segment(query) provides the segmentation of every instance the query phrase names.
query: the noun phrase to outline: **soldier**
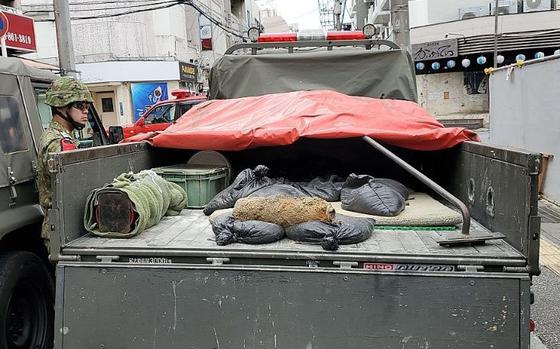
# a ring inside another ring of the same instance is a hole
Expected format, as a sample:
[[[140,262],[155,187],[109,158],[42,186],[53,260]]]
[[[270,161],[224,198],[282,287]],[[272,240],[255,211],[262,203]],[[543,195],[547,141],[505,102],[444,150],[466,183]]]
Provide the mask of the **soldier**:
[[[84,84],[71,77],[61,77],[54,81],[46,93],[46,102],[51,108],[53,117],[49,127],[41,134],[38,161],[38,182],[40,203],[45,214],[42,230],[42,237],[50,254],[49,234],[50,230],[47,214],[52,205],[51,196],[51,180],[47,162],[49,153],[77,149],[78,142],[73,135],[73,131],[83,129],[88,121],[88,117],[89,107],[93,101],[92,95]]]

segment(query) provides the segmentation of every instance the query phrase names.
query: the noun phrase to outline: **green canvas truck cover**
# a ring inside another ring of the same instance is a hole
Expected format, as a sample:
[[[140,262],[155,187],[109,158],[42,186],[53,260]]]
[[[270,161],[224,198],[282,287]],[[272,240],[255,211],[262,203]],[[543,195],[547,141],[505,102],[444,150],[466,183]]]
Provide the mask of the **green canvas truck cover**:
[[[353,48],[347,48],[330,51],[316,49],[312,52],[278,53],[267,53],[255,55],[225,55],[213,65],[209,79],[210,83],[210,99],[226,99],[305,90],[332,90],[349,95],[417,101],[416,82],[411,56],[405,51],[397,50],[378,51]]]

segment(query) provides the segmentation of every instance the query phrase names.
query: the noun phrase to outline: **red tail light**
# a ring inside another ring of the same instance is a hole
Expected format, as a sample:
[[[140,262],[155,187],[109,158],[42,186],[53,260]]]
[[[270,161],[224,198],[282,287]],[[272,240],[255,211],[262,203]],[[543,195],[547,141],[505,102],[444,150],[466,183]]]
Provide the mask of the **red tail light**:
[[[297,38],[297,33],[284,33],[272,34],[268,34],[264,33],[266,34],[261,34],[258,39],[257,42],[293,42],[298,41]]]
[[[366,38],[363,32],[359,31],[331,31],[333,32],[328,32],[326,36],[327,40],[362,40],[366,39]]]
[[[534,332],[535,330],[535,324],[533,320],[531,319],[529,323],[529,326],[530,332]]]

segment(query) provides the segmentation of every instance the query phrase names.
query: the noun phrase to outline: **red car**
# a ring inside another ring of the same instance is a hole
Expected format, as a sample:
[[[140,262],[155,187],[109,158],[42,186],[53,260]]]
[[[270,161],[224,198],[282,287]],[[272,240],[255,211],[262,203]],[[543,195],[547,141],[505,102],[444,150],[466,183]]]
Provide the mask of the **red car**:
[[[188,91],[180,90],[173,90],[170,94],[176,98],[159,102],[150,107],[133,125],[128,125],[123,127],[123,135],[125,139],[140,133],[164,130],[171,125],[180,117],[195,105],[207,101],[207,97],[203,95],[191,95]]]

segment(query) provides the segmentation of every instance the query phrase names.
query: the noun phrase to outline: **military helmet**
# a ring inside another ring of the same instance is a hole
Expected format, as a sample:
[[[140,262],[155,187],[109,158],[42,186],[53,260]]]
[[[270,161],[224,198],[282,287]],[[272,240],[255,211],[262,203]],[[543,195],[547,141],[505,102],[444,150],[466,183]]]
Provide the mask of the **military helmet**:
[[[91,94],[86,85],[72,77],[66,76],[57,79],[53,82],[46,93],[46,104],[47,104],[53,107],[63,107],[75,102],[85,101],[93,103],[93,99]]]

